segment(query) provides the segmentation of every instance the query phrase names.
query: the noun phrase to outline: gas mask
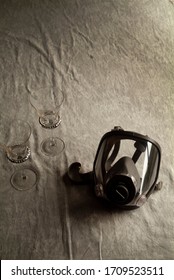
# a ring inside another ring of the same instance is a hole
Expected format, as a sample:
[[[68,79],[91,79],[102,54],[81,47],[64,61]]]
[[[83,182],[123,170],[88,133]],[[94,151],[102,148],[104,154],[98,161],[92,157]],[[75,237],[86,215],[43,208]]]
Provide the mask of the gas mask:
[[[72,164],[69,168],[68,173],[70,179],[76,183],[84,183],[86,184],[92,182],[96,196],[104,199],[108,201],[111,206],[127,209],[132,209],[137,208],[144,204],[149,196],[156,189],[161,189],[162,185],[162,182],[157,183],[161,157],[161,150],[158,143],[147,136],[129,131],[125,131],[120,127],[115,127],[113,130],[105,134],[100,141],[94,161],[92,172],[85,173],[81,173],[81,164],[77,162]]]

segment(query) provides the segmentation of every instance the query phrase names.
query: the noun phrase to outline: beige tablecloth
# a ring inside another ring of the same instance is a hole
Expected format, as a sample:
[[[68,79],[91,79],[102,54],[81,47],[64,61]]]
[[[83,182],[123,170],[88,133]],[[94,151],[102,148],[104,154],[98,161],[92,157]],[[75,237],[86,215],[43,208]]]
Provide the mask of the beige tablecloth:
[[[28,121],[33,129],[30,139],[31,159],[21,164],[13,164],[7,160],[4,152],[0,151],[0,259],[174,259],[174,132],[173,128],[174,118],[174,2],[167,0],[160,1],[134,0],[53,0],[49,1],[27,0],[0,1],[0,116],[3,123],[18,118]],[[132,130],[149,136],[160,143],[162,150],[162,160],[159,179],[163,181],[163,189],[151,196],[145,205],[134,211],[109,210],[98,201],[90,186],[72,185],[64,176],[70,164],[75,161],[80,161],[85,171],[91,170],[97,147],[102,135],[117,125],[121,126],[126,130]],[[62,122],[60,126],[53,130],[46,130],[39,125],[37,114],[28,101],[29,90],[56,84],[63,91],[65,99],[61,109]],[[14,170],[29,166],[37,169],[39,181],[36,187],[28,191],[22,192],[15,190],[10,183],[10,178]],[[53,134],[64,140],[66,147],[63,153],[58,157],[49,158],[41,153],[40,144],[43,139]],[[1,130],[1,134],[6,132]]]

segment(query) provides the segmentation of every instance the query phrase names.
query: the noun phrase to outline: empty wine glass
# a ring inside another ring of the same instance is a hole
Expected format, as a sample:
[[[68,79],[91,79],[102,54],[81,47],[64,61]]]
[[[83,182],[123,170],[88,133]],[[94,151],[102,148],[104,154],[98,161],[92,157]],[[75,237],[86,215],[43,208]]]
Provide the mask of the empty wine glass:
[[[60,122],[61,122],[60,113],[60,108],[64,100],[64,95],[63,93],[58,87],[54,86],[48,86],[50,87],[46,87],[40,88],[36,90],[30,90],[29,99],[31,105],[35,110],[36,111],[39,118],[39,122],[42,126],[44,128],[49,129],[53,129],[59,126]],[[50,156],[56,156],[60,154],[64,149],[65,148],[65,144],[63,140],[58,137],[52,135],[52,136],[47,138],[42,141],[41,146],[41,150],[45,155]]]
[[[30,156],[31,151],[28,144],[31,133],[31,129],[30,125],[26,122],[21,120],[15,120],[8,124],[6,122],[3,124],[1,123],[1,136],[0,145],[1,147],[6,153],[7,158],[12,162],[16,163],[20,163],[26,161]],[[5,127],[3,128],[2,129],[2,124]]]
[[[36,90],[30,90],[29,99],[31,104],[36,111],[38,115],[40,124],[45,128],[49,128],[50,129],[55,128],[60,125],[61,120],[60,116],[59,111],[64,99],[64,97],[63,93],[58,87],[50,86],[51,87],[46,87],[40,88]]]
[[[31,129],[30,125],[26,122],[18,119],[11,122],[6,121],[5,119],[3,123],[1,117],[0,124],[1,133],[0,136],[0,147],[6,154],[6,158],[13,163],[17,163],[17,164],[25,162],[29,158],[31,153],[29,145],[29,140],[31,133]],[[35,186],[38,178],[37,173],[33,168],[28,167],[23,167],[17,170],[12,174],[11,179],[11,183],[14,188],[18,190],[27,190]]]

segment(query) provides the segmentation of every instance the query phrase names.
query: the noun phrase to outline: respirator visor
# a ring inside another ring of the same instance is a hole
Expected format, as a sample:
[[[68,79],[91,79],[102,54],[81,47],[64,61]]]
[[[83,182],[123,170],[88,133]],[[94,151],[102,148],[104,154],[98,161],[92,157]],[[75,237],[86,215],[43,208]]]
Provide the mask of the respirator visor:
[[[113,131],[106,133],[101,140],[97,152],[94,163],[93,170],[97,196],[100,188],[100,196],[102,196],[115,205],[122,206],[135,206],[139,207],[143,204],[154,189],[157,181],[160,163],[161,152],[158,143],[146,136],[132,132],[120,130],[113,130]]]

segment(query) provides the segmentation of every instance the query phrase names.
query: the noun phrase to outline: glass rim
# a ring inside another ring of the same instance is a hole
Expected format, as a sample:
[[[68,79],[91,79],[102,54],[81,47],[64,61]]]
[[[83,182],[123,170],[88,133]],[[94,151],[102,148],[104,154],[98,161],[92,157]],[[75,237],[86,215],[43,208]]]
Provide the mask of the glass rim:
[[[8,151],[9,151],[12,146],[18,145],[22,145],[28,142],[29,139],[31,135],[32,131],[30,124],[26,121],[19,119],[14,119],[9,126],[10,129],[10,126],[14,123],[18,124],[16,123],[20,122],[24,124],[27,124],[28,130],[28,134],[26,138],[20,143],[12,143],[8,144],[0,142],[0,149],[1,149],[7,152]]]
[[[8,148],[14,145],[22,145],[26,143],[26,141],[27,143],[31,135],[32,130],[30,124],[28,123],[29,122],[21,119],[16,119],[12,121],[11,126],[14,122],[14,124],[21,123],[27,125],[28,129],[28,133],[26,134],[28,134],[24,140],[25,141],[23,141],[18,144],[19,143],[15,144],[16,143],[12,144],[7,145]]]
[[[42,113],[49,110],[49,109],[51,110],[52,108],[44,109],[46,110],[37,108],[36,107],[31,100],[32,94],[33,93],[35,93],[42,90],[50,89],[54,89],[54,88],[59,90],[60,91],[62,96],[60,104],[56,105],[54,109],[52,110],[57,112],[62,105],[65,99],[64,93],[63,92],[60,88],[59,86],[44,86],[46,87],[41,87],[34,89],[28,89],[29,93],[29,101],[32,107],[35,109],[39,116],[41,116]]]

